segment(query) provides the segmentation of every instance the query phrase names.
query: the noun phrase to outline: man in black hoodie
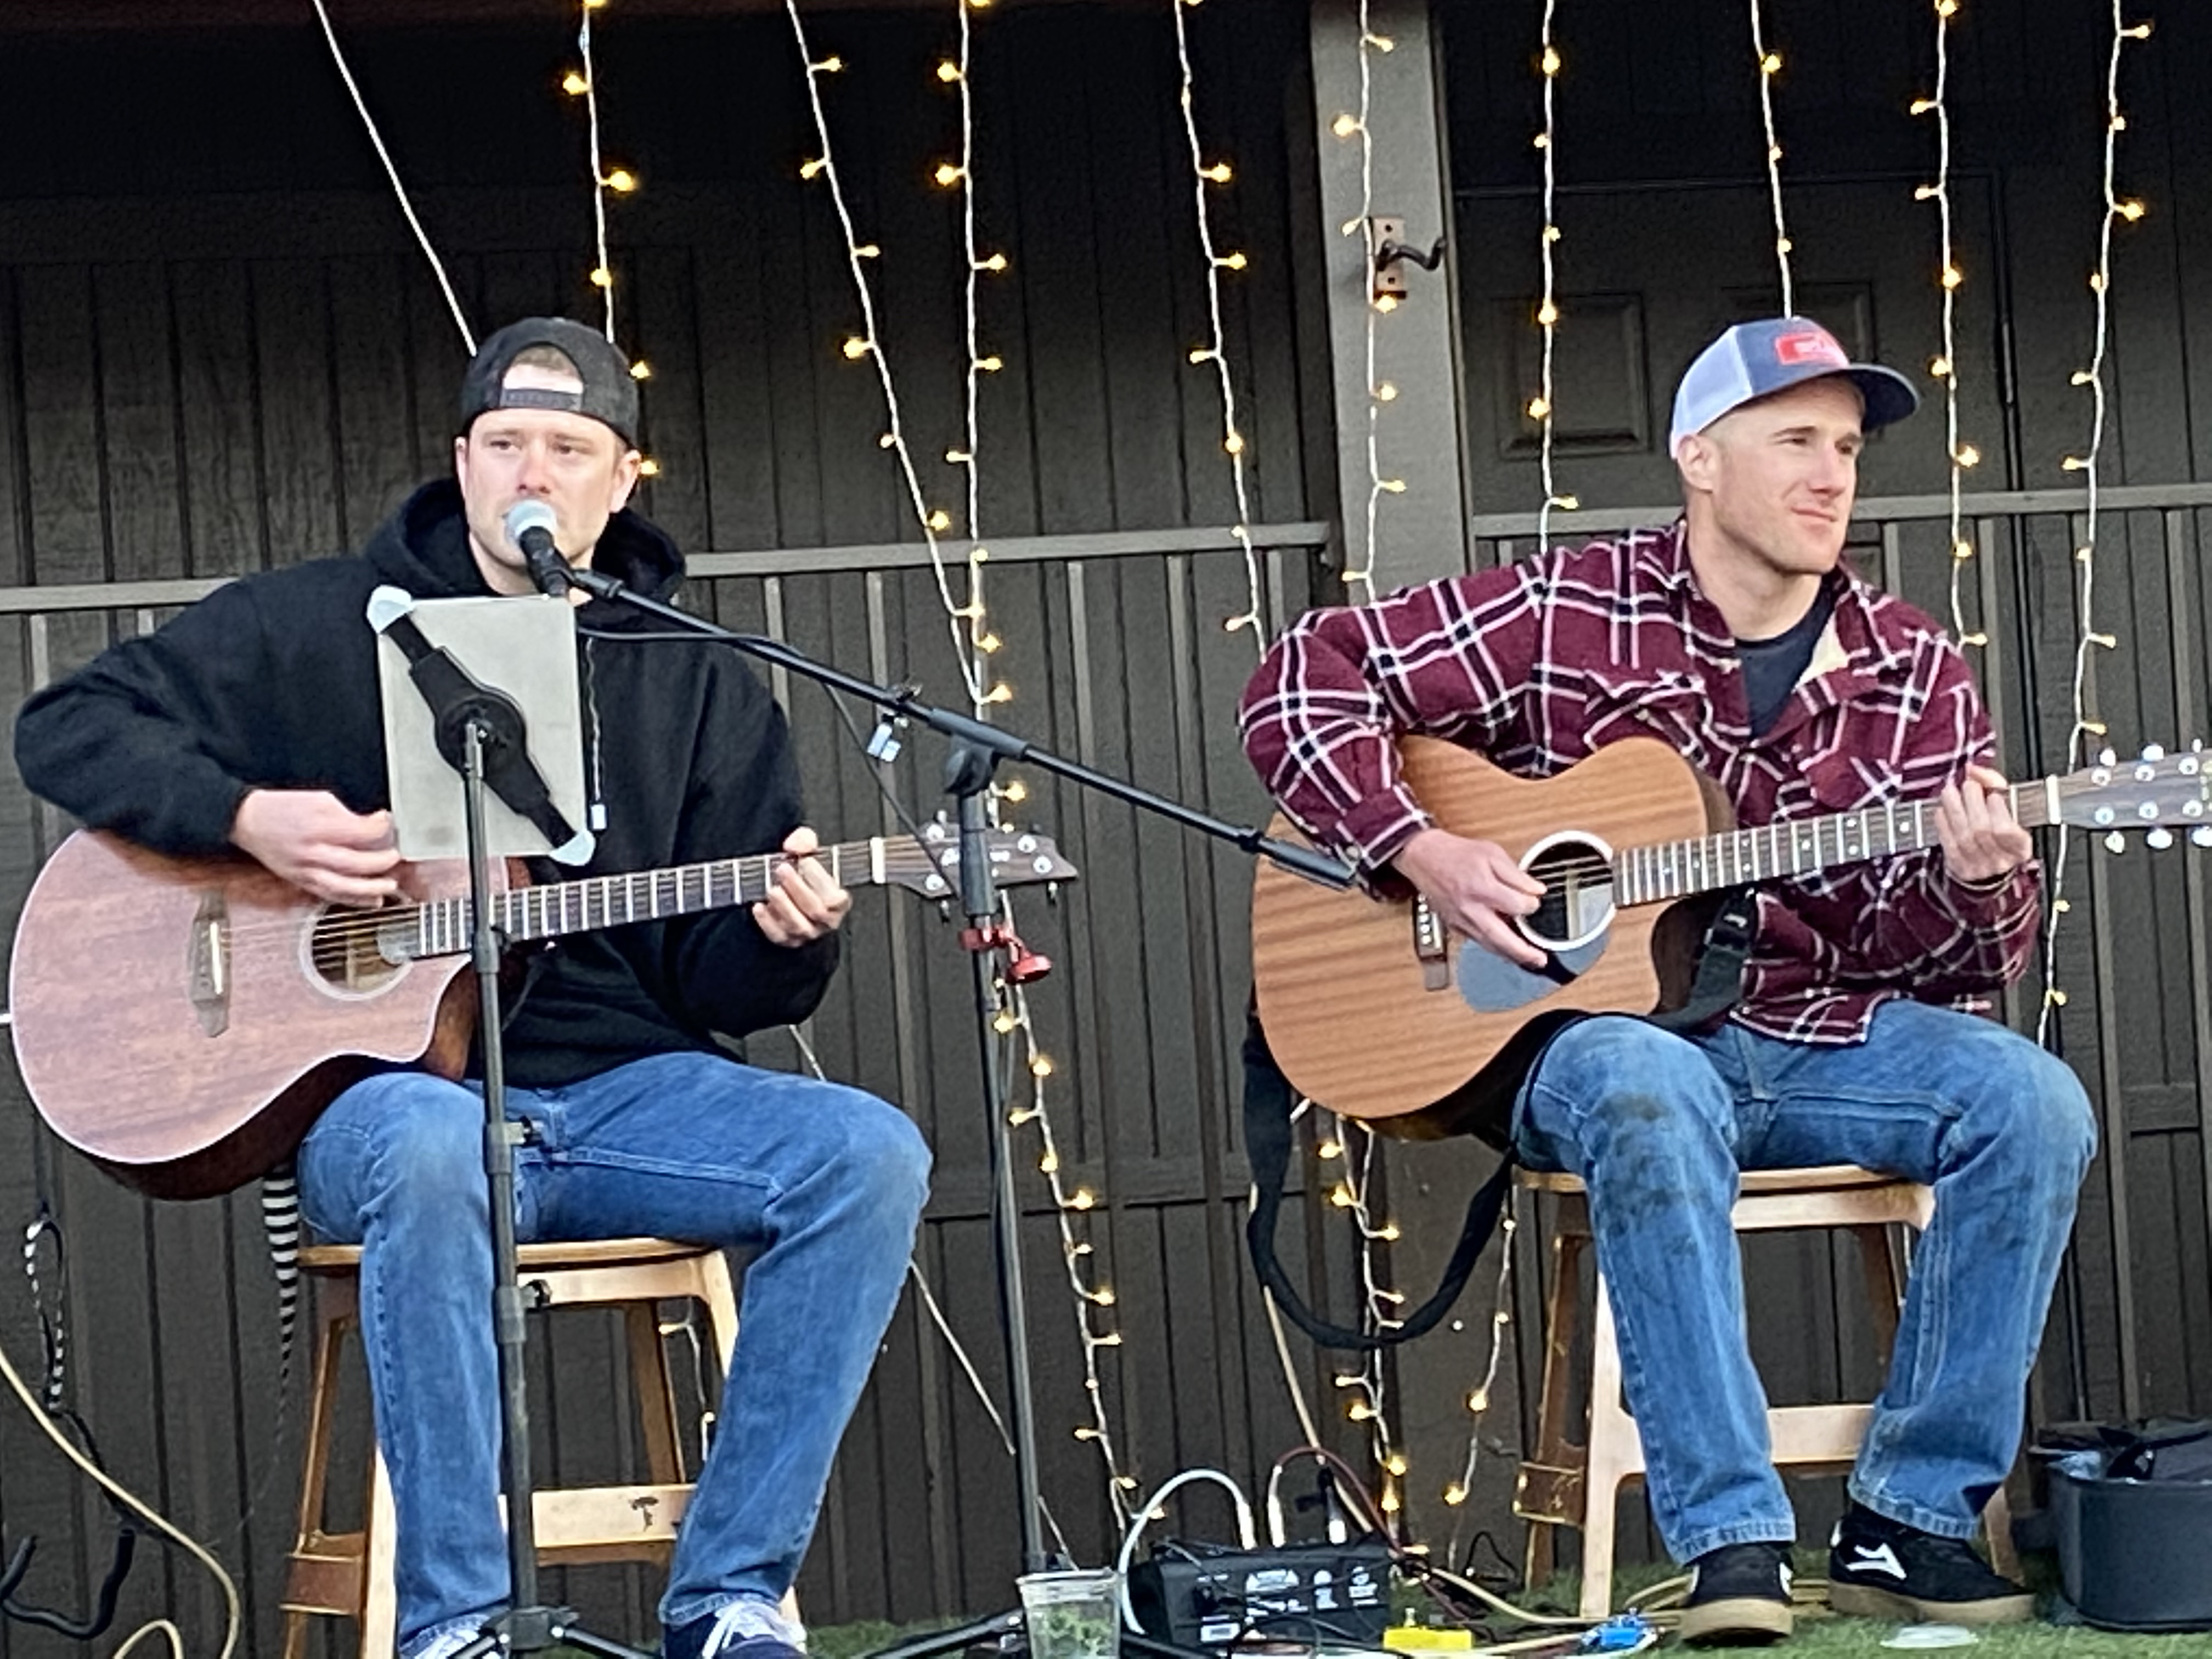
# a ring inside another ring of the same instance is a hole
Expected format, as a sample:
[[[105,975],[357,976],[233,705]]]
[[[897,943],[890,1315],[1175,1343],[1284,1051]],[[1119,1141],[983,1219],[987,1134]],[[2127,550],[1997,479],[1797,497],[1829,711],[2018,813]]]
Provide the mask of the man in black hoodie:
[[[715,1042],[806,1017],[834,971],[848,896],[815,859],[782,713],[736,653],[708,643],[647,642],[618,605],[583,605],[594,802],[606,809],[590,870],[613,873],[781,849],[788,857],[763,904],[570,936],[540,961],[506,1029],[510,1115],[532,1127],[517,1154],[518,1228],[525,1241],[655,1234],[759,1249],[746,1276],[739,1336],[713,1447],[682,1528],[660,1612],[668,1659],[789,1659],[804,1635],[779,1609],[810,1539],[833,1457],[896,1300],[926,1189],[928,1154],[908,1117],[860,1091],[738,1064]],[[553,508],[561,556],[665,598],[684,568],[673,543],[625,505],[639,472],[635,386],[617,352],[595,331],[567,319],[527,319],[486,339],[464,380],[453,478],[420,489],[359,554],[264,574],[222,588],[153,635],[124,642],[27,703],[17,721],[16,758],[27,786],[92,824],[175,855],[238,849],[323,900],[367,906],[398,894],[368,597],[381,583],[426,598],[533,592],[529,570],[502,526],[514,506],[534,498]],[[344,1092],[316,1122],[297,1155],[303,1210],[320,1236],[362,1246],[361,1323],[398,1517],[398,1642],[401,1659],[444,1659],[507,1602],[508,1575],[497,1496],[500,1437],[478,1093],[420,1072],[377,1074]]]

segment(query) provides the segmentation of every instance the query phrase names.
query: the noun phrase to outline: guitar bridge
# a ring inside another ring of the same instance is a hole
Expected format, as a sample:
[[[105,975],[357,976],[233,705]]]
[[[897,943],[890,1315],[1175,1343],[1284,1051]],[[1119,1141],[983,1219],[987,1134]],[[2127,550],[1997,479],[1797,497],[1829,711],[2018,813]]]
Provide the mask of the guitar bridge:
[[[1449,956],[1449,932],[1425,896],[1416,899],[1413,912],[1413,945],[1416,957],[1422,964],[1425,991],[1433,992],[1449,989],[1451,980]]]
[[[220,1036],[227,1030],[229,1002],[229,951],[227,902],[220,889],[204,893],[190,931],[187,963],[188,994],[204,1035],[210,1037]]]

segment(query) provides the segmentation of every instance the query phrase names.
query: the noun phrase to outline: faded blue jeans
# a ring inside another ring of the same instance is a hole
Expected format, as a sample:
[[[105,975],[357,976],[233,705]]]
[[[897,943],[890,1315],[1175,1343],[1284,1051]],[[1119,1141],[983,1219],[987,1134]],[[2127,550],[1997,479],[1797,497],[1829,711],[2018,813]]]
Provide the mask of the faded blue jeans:
[[[858,1091],[695,1052],[650,1055],[563,1089],[509,1091],[508,1115],[535,1125],[536,1143],[516,1149],[518,1231],[524,1243],[645,1235],[758,1249],[745,1274],[738,1340],[709,1455],[681,1528],[659,1615],[665,1626],[687,1622],[742,1595],[775,1602],[792,1583],[811,1538],[836,1447],[862,1390],[902,1285],[927,1188],[928,1154],[913,1123],[896,1108]],[[363,1245],[360,1308],[380,1439],[391,1469],[398,1522],[396,1577],[400,1652],[415,1653],[506,1607],[510,1580],[498,1497],[501,1435],[489,1298],[491,1269],[480,1091],[415,1072],[375,1075],[343,1093],[314,1125],[298,1157],[305,1218],[325,1239]]]
[[[1729,1543],[1795,1539],[1793,1511],[1771,1459],[1764,1393],[1747,1352],[1740,1255],[1729,1218],[1740,1170],[1853,1163],[1932,1185],[1936,1218],[1917,1245],[1892,1364],[1849,1487],[1852,1497],[1875,1512],[1943,1537],[1966,1538],[2018,1451],[2025,1389],[2096,1133],[2086,1093],[2069,1067],[2025,1038],[1984,1018],[1908,1001],[1882,1004],[1864,1045],[1818,1047],[1762,1036],[1734,1025],[1688,1039],[1621,1016],[1583,1020],[1558,1038],[1523,1089],[1516,1110],[1516,1149],[1529,1168],[1571,1171],[1588,1183],[1593,1232],[1619,1332],[1626,1394],[1646,1453],[1649,1500],[1663,1542],[1680,1562]]]

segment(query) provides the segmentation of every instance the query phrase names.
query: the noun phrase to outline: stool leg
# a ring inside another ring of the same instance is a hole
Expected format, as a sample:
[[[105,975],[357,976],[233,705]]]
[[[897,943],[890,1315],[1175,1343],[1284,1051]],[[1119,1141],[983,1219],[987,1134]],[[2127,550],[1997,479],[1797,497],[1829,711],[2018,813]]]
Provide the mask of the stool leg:
[[[2017,1583],[2021,1577],[2020,1563],[2013,1541],[2008,1499],[2002,1486],[1998,1486],[1983,1513],[1990,1561],[1994,1571]]]
[[[660,1333],[657,1304],[633,1301],[623,1309],[633,1387],[636,1393],[648,1478],[656,1484],[671,1485],[683,1480],[677,1406],[664,1343]]]
[[[1581,1454],[1567,1439],[1572,1370],[1571,1358],[1579,1304],[1578,1263],[1583,1241],[1579,1237],[1560,1233],[1552,1240],[1553,1276],[1547,1299],[1545,1357],[1533,1462],[1550,1468],[1571,1468]],[[1532,1588],[1549,1579],[1555,1569],[1555,1522],[1531,1519],[1524,1557],[1524,1581]]]
[[[344,1298],[346,1311],[341,1314],[334,1301],[318,1295],[319,1310],[307,1416],[303,1437],[301,1484],[294,1555],[295,1559],[307,1549],[311,1538],[322,1531],[330,1445],[330,1420],[335,1407],[337,1362],[350,1312],[350,1298]],[[283,1659],[304,1659],[309,1613],[288,1608],[284,1616]]]
[[[1589,1620],[1603,1619],[1610,1613],[1610,1583],[1614,1552],[1616,1513],[1620,1486],[1642,1462],[1635,1424],[1620,1406],[1621,1364],[1607,1290],[1601,1272],[1596,1287],[1589,1424],[1584,1477],[1583,1553],[1580,1615]]]
[[[1849,1229],[1858,1242],[1870,1314],[1881,1369],[1886,1372],[1894,1345],[1905,1291],[1905,1273],[1897,1242],[1891,1225],[1857,1225]]]
[[[363,1601],[359,1620],[360,1639],[359,1659],[390,1659],[396,1651],[396,1587],[395,1583],[396,1520],[388,1468],[380,1445],[374,1452],[373,1474],[364,1520]]]

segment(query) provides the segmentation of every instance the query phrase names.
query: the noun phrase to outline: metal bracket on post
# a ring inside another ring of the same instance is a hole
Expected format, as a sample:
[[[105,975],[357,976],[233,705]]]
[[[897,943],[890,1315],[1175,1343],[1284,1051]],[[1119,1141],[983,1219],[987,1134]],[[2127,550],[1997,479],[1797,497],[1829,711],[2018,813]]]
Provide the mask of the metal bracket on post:
[[[1404,298],[1408,292],[1404,264],[1407,260],[1431,272],[1438,269],[1446,248],[1446,239],[1439,236],[1427,252],[1405,242],[1406,225],[1402,216],[1376,216],[1369,221],[1374,255],[1370,284],[1370,299],[1378,301],[1388,300],[1394,303]]]

